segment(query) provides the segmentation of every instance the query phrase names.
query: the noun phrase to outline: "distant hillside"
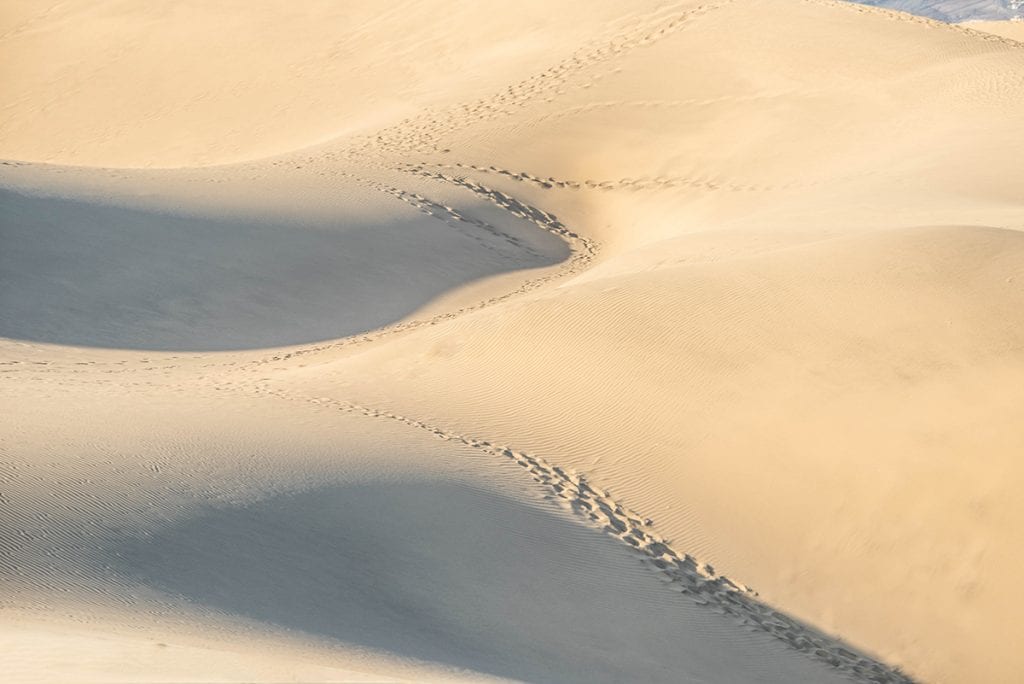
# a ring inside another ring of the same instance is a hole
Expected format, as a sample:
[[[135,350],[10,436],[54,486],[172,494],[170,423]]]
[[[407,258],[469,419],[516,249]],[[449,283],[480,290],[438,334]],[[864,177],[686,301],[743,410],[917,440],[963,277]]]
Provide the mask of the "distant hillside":
[[[995,20],[1024,19],[1024,0],[853,0],[864,4],[888,8],[950,22],[959,22],[973,20]]]

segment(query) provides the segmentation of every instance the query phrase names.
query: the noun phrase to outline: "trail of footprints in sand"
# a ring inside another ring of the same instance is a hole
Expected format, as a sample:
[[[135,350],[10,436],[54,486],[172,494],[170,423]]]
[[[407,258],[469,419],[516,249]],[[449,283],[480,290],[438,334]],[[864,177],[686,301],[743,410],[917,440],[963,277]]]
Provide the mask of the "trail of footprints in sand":
[[[332,398],[300,397],[267,387],[261,379],[255,387],[257,393],[403,424],[431,434],[440,439],[468,446],[488,456],[508,459],[524,469],[555,500],[590,525],[617,539],[660,575],[671,589],[751,629],[772,635],[790,647],[857,680],[882,684],[912,683],[912,678],[759,601],[750,589],[723,576],[686,553],[678,551],[653,530],[653,522],[633,512],[582,475],[548,463],[544,458],[453,432],[408,417]],[[249,361],[204,364],[201,368],[246,367],[280,362],[308,354],[376,341],[388,336],[439,323],[497,304],[587,268],[597,253],[598,244],[568,229],[556,216],[464,176],[442,172],[470,170],[481,174],[496,174],[545,188],[644,190],[681,187],[715,190],[748,191],[780,189],[775,186],[744,185],[685,178],[627,178],[616,181],[574,181],[539,177],[492,166],[431,163],[393,165],[390,169],[462,187],[510,213],[566,240],[572,255],[557,272],[526,281],[512,291],[458,310],[389,326],[364,334]],[[538,99],[550,99],[568,89],[570,77],[680,30],[690,19],[735,2],[726,0],[681,10],[675,5],[643,18],[637,26],[580,51],[546,71],[511,86],[496,95],[442,113],[422,115],[385,130],[349,150],[349,157],[375,157],[383,153],[436,149],[444,136],[474,123],[506,115]],[[339,174],[393,196],[432,217],[449,223],[471,225],[523,247],[513,238],[496,227],[422,195],[348,173]],[[99,373],[169,370],[176,365],[130,364],[122,361]],[[43,362],[27,362],[19,370],[40,364],[37,373],[57,369]],[[879,11],[827,0],[803,0],[820,4],[839,4],[862,11]],[[1023,44],[991,35],[985,38],[1024,48]],[[584,88],[603,76],[595,73],[589,81],[572,84]],[[930,22],[882,12],[890,18]],[[240,391],[246,384],[231,386]],[[98,372],[84,367],[80,372]]]
[[[348,346],[363,344],[419,328],[438,324],[501,303],[552,282],[584,271],[597,254],[598,246],[596,242],[567,228],[555,215],[523,202],[511,196],[465,178],[450,177],[439,174],[431,177],[466,189],[518,218],[529,221],[539,228],[563,239],[570,248],[570,256],[557,271],[525,281],[512,290],[454,311],[440,313],[430,318],[413,320],[381,328],[367,333],[320,345],[311,346],[253,361],[250,365],[261,365],[283,361],[293,358]],[[511,240],[515,240],[490,224],[464,215],[453,208],[427,199],[418,193],[412,193],[381,183],[353,177],[353,179],[392,195],[429,215],[442,220],[465,222],[485,229]]]
[[[977,30],[963,24],[943,22],[923,16],[893,10],[886,8],[860,4],[846,0],[803,0],[803,2],[831,7],[838,7],[863,14],[871,14],[895,21],[919,24],[930,28],[963,34],[969,36],[973,39],[1002,44],[1015,49],[1024,49],[1024,43],[1006,37]]]
[[[451,442],[463,444],[491,456],[509,459],[524,469],[560,503],[589,524],[604,531],[637,554],[646,565],[660,573],[672,589],[721,614],[732,617],[747,628],[771,634],[790,647],[862,681],[884,684],[913,682],[908,676],[758,601],[755,594],[746,587],[714,572],[711,567],[675,549],[652,529],[652,522],[633,512],[581,475],[552,465],[543,458],[486,441],[454,433],[411,418],[341,400],[297,397],[257,384],[257,393],[294,401],[302,401],[373,418],[396,421]],[[391,326],[366,334],[245,363],[209,364],[205,366],[246,366],[280,362],[294,357],[343,346],[374,341],[387,336],[452,319],[512,298],[561,277],[584,270],[597,252],[597,244],[567,228],[556,216],[473,180],[409,165],[399,170],[465,188],[506,211],[564,239],[573,253],[560,271],[527,281],[513,291],[452,312]],[[440,220],[462,222],[505,236],[495,227],[421,195],[378,182],[343,174],[391,195]],[[146,365],[134,370],[161,370],[175,366]],[[103,372],[126,372],[134,369],[126,367]]]
[[[509,459],[529,472],[532,478],[572,512],[627,546],[648,566],[662,575],[669,587],[723,615],[730,616],[749,629],[768,633],[791,647],[858,680],[883,684],[906,684],[914,681],[908,676],[760,602],[749,588],[715,573],[711,567],[675,549],[652,529],[653,523],[614,500],[608,492],[589,482],[585,476],[548,463],[544,458],[446,430],[412,418],[346,401],[323,397],[299,397],[258,384],[258,393],[395,422],[430,433],[440,439],[465,445],[491,456]],[[458,317],[512,297],[554,279],[582,270],[596,255],[597,245],[567,228],[556,216],[520,201],[504,193],[465,177],[448,175],[408,165],[401,170],[465,188],[513,214],[565,239],[574,253],[567,267],[555,274],[528,282],[514,291],[470,307],[422,321],[415,321],[349,340],[273,357],[265,361],[283,361],[294,356],[344,344],[374,340],[389,334]],[[426,201],[422,196],[381,184],[379,188],[441,219],[467,220],[449,207]]]
[[[650,177],[626,178],[608,181],[588,180],[581,181],[539,177],[526,172],[516,172],[491,165],[487,166],[457,163],[448,164],[440,163],[421,162],[417,164],[407,164],[399,167],[406,172],[449,182],[457,182],[455,177],[431,171],[428,169],[451,170],[471,170],[479,173],[505,176],[514,180],[528,183],[543,189],[550,189],[554,188],[576,190],[586,189],[613,190],[621,189],[631,191],[673,189],[683,187],[711,190],[725,190],[737,192],[769,191],[799,187],[795,184],[782,186],[751,184],[736,184],[703,179],[674,177]]]
[[[291,351],[243,362],[208,363],[200,366],[204,369],[267,364],[315,353],[377,341],[388,336],[443,322],[503,302],[557,280],[583,272],[591,262],[600,248],[596,242],[567,228],[557,216],[462,175],[455,175],[441,171],[472,172],[502,176],[545,189],[652,190],[686,187],[710,190],[722,189],[737,192],[768,191],[798,187],[794,184],[779,186],[731,184],[701,179],[656,177],[625,178],[615,181],[578,181],[539,177],[526,172],[516,172],[491,165],[485,166],[457,162],[449,164],[421,162],[393,165],[378,164],[381,169],[395,170],[464,188],[516,217],[530,222],[540,229],[559,237],[568,243],[571,254],[558,271],[522,283],[511,291],[451,312],[445,312],[426,319],[415,319],[323,344],[307,346]],[[335,172],[339,176],[392,196],[426,215],[456,227],[463,224],[482,229],[521,249],[529,249],[519,241],[497,227],[423,195],[348,172]],[[179,368],[178,364],[161,364],[143,360],[128,362],[123,360],[116,362],[77,362],[69,365],[40,361],[12,361],[1,363],[10,367],[0,369],[0,373],[96,373],[115,374],[164,371]],[[168,360],[204,358],[194,355],[163,357]]]
[[[723,95],[715,97],[667,100],[614,100],[591,102],[569,106],[561,109],[541,112],[534,115],[522,115],[516,120],[520,123],[537,123],[562,120],[592,113],[617,109],[663,110],[707,107],[723,103],[755,103],[759,101],[800,94],[796,91],[788,90],[754,95]]]
[[[322,344],[306,346],[290,351],[246,361],[202,364],[202,369],[259,366],[326,351],[369,343],[397,334],[440,323],[498,304],[555,281],[584,271],[597,254],[598,246],[596,242],[569,229],[554,215],[499,191],[467,179],[434,174],[429,177],[462,187],[518,218],[529,221],[537,227],[564,240],[570,248],[570,254],[557,271],[522,282],[515,289],[459,309],[438,314],[428,318],[411,320]],[[395,197],[431,217],[453,225],[462,223],[486,230],[525,250],[518,240],[491,224],[467,215],[450,206],[430,199],[421,194],[341,171],[340,176]],[[82,374],[93,373],[114,374],[164,371],[179,368],[180,364],[155,364],[147,360],[128,362],[122,361],[112,363],[82,362],[69,365],[40,361],[15,361],[5,362],[10,368],[0,368],[0,373],[40,373]],[[202,355],[163,357],[169,360],[202,359]]]
[[[681,30],[693,19],[733,4],[736,0],[722,0],[693,7],[670,6],[642,18],[638,24],[576,51],[573,55],[540,73],[509,86],[495,95],[438,112],[415,116],[382,130],[352,149],[352,153],[363,154],[374,148],[402,153],[440,150],[442,137],[478,123],[506,116],[538,100],[550,102],[570,89],[591,87],[604,77],[607,73],[593,73],[588,80],[572,82],[573,77],[641,47],[651,45]],[[923,17],[850,2],[845,0],[802,0],[806,3],[838,7],[862,13],[873,13],[891,20],[917,23],[931,28],[961,33],[972,38],[1000,44],[1017,49],[1024,49],[1024,43],[1009,38],[975,30],[959,24],[948,24]]]
[[[535,482],[544,487],[552,498],[589,524],[621,542],[639,557],[646,566],[659,573],[671,589],[722,615],[729,616],[748,629],[766,632],[791,647],[860,681],[882,684],[911,684],[913,680],[896,668],[892,668],[812,628],[759,601],[751,589],[715,572],[711,566],[700,562],[691,555],[675,550],[669,542],[654,531],[652,521],[641,516],[615,500],[609,492],[589,481],[584,475],[553,465],[543,458],[484,440],[452,432],[413,418],[329,397],[300,397],[259,384],[257,392],[285,400],[304,402],[329,409],[376,419],[393,421],[430,434],[439,439],[467,446],[489,456],[507,459],[526,470]]]
[[[588,81],[570,83],[571,78],[593,67],[629,53],[635,49],[653,44],[679,31],[695,18],[731,4],[736,0],[722,0],[695,6],[671,6],[642,17],[638,24],[576,51],[569,57],[542,72],[509,86],[495,95],[432,114],[426,114],[406,119],[396,125],[380,131],[371,139],[366,140],[354,151],[363,152],[374,147],[398,153],[437,148],[442,137],[473,124],[505,116],[537,100],[551,101],[571,88],[587,88],[600,80],[605,74],[593,74]]]

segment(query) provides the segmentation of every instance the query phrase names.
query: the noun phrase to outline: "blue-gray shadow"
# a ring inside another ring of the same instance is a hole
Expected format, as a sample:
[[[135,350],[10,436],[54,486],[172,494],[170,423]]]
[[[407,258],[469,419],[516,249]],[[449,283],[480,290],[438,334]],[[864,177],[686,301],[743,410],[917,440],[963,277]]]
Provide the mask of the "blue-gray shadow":
[[[247,505],[211,507],[142,537],[123,538],[98,550],[98,564],[112,569],[127,586],[144,585],[218,611],[352,645],[521,681],[552,682],[838,682],[846,678],[763,634],[753,634],[664,586],[656,575],[618,542],[555,511],[455,482],[412,478],[333,485],[298,493],[279,495]]]
[[[553,511],[463,484],[427,479],[356,482],[277,496],[245,506],[211,507],[141,538],[126,538],[99,550],[99,564],[113,569],[130,587],[142,584],[211,609],[353,645],[521,681],[548,682],[832,682],[843,678],[764,635],[754,635],[670,590],[618,542]]]
[[[132,580],[211,608],[270,624],[404,656],[526,681],[638,681],[678,681],[666,652],[673,640],[642,605],[614,598],[623,591],[631,591],[629,576],[615,578],[615,568],[636,562],[612,541],[560,517],[492,493],[440,482],[420,481],[405,483],[378,482],[333,487],[300,494],[279,496],[245,507],[212,509],[149,537],[126,541],[106,551],[102,560]],[[594,563],[603,564],[607,572],[580,571]]]
[[[487,276],[524,268],[550,265],[567,257],[567,247],[554,244],[544,255],[469,224],[449,224],[426,215],[377,223],[365,218],[338,225],[225,219],[221,216],[187,216],[80,200],[31,196],[0,189],[0,337],[67,345],[164,351],[210,351],[263,348],[320,341],[358,334],[402,319],[445,292]]]

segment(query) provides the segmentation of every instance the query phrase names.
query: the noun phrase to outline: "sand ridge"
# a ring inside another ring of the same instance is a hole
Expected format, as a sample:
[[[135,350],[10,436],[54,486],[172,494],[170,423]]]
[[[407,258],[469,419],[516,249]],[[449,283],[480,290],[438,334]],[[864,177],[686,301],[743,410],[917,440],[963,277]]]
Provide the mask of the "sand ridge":
[[[525,46],[498,13],[481,24],[506,52],[489,71],[502,88],[472,72],[432,82],[405,119],[391,111],[338,137],[298,116],[295,136],[275,141],[255,134],[248,150],[196,143],[191,152],[138,144],[70,150],[62,161],[94,168],[9,161],[1,168],[7,244],[0,377],[13,427],[4,440],[5,575],[14,581],[2,604],[14,624],[99,625],[116,645],[50,679],[87,679],[145,633],[181,648],[185,676],[202,676],[216,659],[185,647],[185,634],[208,629],[231,651],[231,620],[244,620],[249,634],[282,649],[276,665],[237,671],[239,679],[271,679],[314,663],[396,678],[651,681],[1011,680],[1017,658],[1004,624],[1019,602],[999,590],[1012,584],[1019,417],[1023,197],[1013,173],[1024,147],[1015,125],[1023,91],[1019,45],[968,30],[841,2],[652,3],[627,14],[607,2],[581,23],[577,6],[544,15],[539,41]],[[361,25],[371,39],[415,21],[431,3],[413,3]],[[196,255],[141,240],[146,231],[221,247]],[[239,160],[244,163],[160,171],[108,168]],[[33,226],[48,226],[60,251],[39,255]],[[272,98],[238,119],[241,132],[268,110],[285,117]],[[47,299],[34,277],[38,266],[67,293]],[[153,676],[156,661],[140,655],[125,678]],[[432,38],[396,54],[445,54]],[[183,122],[166,112],[145,125],[170,132]],[[44,13],[10,34],[27,37],[50,20]],[[85,225],[108,247],[82,250]],[[206,291],[229,295],[200,317]],[[92,271],[55,270],[55,254]],[[74,538],[84,532],[100,555],[88,555]],[[62,157],[43,144],[26,159]],[[299,81],[312,103],[320,86]],[[157,292],[138,286],[166,274]],[[85,347],[73,335],[105,334]],[[27,94],[17,115],[37,110]],[[364,51],[387,65],[386,49]],[[290,303],[272,297],[298,287]]]

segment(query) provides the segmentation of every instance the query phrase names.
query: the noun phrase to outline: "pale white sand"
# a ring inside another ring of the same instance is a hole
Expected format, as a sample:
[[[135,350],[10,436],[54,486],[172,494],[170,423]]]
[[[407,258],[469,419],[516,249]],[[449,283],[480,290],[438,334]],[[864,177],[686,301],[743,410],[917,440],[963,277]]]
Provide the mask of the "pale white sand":
[[[529,3],[524,7],[413,2],[380,12],[375,3],[310,3],[301,18],[283,4],[194,3],[177,6],[12,3],[1,30],[0,60],[11,95],[0,132],[0,402],[0,502],[3,518],[0,665],[18,681],[410,681],[437,680],[802,682],[904,680],[895,666],[926,682],[1012,682],[1023,667],[1014,627],[1024,596],[1016,587],[1024,478],[1024,184],[1024,46],[1006,36],[841,2],[754,0],[743,3]]]

